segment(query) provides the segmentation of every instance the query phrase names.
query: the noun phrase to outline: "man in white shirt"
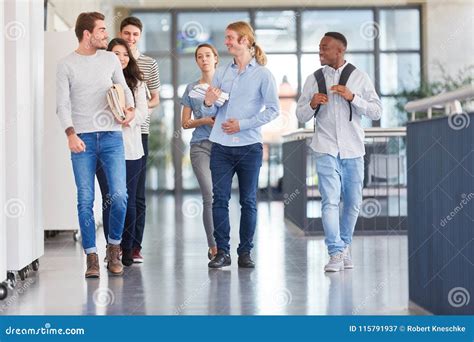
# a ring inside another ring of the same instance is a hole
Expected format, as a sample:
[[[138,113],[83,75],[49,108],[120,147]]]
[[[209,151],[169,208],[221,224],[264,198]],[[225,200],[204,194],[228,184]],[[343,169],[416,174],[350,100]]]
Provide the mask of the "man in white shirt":
[[[354,69],[347,80],[346,85],[339,85],[342,72],[348,65],[344,58],[348,40],[339,32],[327,32],[320,42],[319,53],[323,76],[327,89],[319,89],[316,74],[309,75],[305,82],[302,94],[298,101],[296,114],[300,122],[307,122],[315,117],[315,131],[311,146],[316,153],[316,164],[322,203],[322,219],[330,261],[325,267],[325,271],[334,272],[353,267],[350,250],[351,242],[361,203],[364,173],[364,131],[361,125],[362,114],[373,120],[379,120],[381,116],[381,102],[368,75],[359,69]],[[340,215],[339,206],[342,197],[343,206],[342,212]]]
[[[75,32],[79,42],[78,48],[58,63],[56,84],[57,114],[61,124],[67,135],[77,190],[79,223],[81,231],[83,248],[87,256],[86,278],[99,278],[99,267],[95,236],[95,224],[93,211],[94,193],[94,179],[98,160],[104,167],[111,195],[110,226],[107,251],[108,269],[112,275],[122,275],[123,266],[120,260],[120,247],[127,206],[127,196],[124,148],[122,136],[122,125],[127,125],[134,117],[134,102],[132,94],[126,83],[120,63],[114,53],[103,51],[107,46],[107,35],[103,14],[95,12],[79,14],[76,23]],[[117,122],[107,102],[106,95],[111,86],[118,83],[122,85],[126,98],[125,119]]]

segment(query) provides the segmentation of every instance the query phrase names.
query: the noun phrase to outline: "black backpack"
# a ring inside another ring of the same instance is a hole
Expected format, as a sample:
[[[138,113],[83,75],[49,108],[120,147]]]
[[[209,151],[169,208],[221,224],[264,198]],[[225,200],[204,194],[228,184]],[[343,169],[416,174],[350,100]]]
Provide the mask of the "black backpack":
[[[327,95],[327,91],[325,79],[322,71],[323,67],[314,72],[314,76],[317,82],[318,86],[319,92]],[[341,73],[340,79],[338,84],[345,86],[351,74],[356,68],[355,66],[350,63],[348,63]],[[349,121],[352,121],[352,106],[350,101],[347,101],[349,105],[350,113]],[[316,118],[317,112],[318,114],[321,105],[318,105],[314,113],[314,118]]]

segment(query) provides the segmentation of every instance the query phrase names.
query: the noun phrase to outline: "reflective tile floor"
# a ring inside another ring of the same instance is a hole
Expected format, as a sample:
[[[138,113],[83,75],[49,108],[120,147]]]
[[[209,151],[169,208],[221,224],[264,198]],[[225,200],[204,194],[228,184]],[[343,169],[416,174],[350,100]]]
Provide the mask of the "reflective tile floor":
[[[285,224],[282,202],[260,203],[258,209],[258,225],[253,255],[257,265],[255,269],[238,269],[237,264],[238,224],[233,224],[231,237],[232,251],[232,266],[219,270],[209,270],[207,266],[207,246],[200,216],[200,197],[196,195],[185,196],[181,203],[175,203],[173,196],[154,196],[148,197],[148,209],[143,254],[146,262],[126,268],[123,277],[108,277],[103,261],[105,246],[102,230],[98,230],[97,235],[102,269],[100,279],[84,279],[85,261],[80,243],[73,241],[71,231],[46,240],[45,254],[40,260],[40,269],[23,281],[19,281],[6,300],[0,302],[0,314],[67,315],[318,315],[340,315],[363,314],[378,315],[423,314],[409,306],[408,296],[407,236],[355,236],[353,244],[354,269],[334,274],[324,274],[323,269],[327,257],[323,237],[303,237],[296,229]],[[231,222],[239,222],[239,209],[237,196],[233,196],[231,204]]]

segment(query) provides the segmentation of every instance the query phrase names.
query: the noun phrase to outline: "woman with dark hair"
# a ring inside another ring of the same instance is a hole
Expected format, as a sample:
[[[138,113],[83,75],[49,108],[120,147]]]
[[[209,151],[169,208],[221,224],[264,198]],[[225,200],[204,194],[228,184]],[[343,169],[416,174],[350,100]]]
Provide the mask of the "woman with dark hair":
[[[109,44],[107,50],[112,52],[116,55],[120,62],[122,67],[126,82],[132,92],[135,102],[135,118],[129,124],[122,126],[126,165],[127,193],[128,197],[125,224],[121,243],[122,251],[122,264],[129,267],[133,262],[132,253],[133,240],[135,235],[136,209],[136,199],[138,176],[141,166],[141,158],[144,154],[141,136],[141,126],[145,120],[147,113],[147,107],[145,83],[143,81],[143,76],[125,40],[118,38],[114,38]],[[110,204],[115,200],[110,195],[108,189],[108,183],[105,174],[102,169],[102,165],[98,163],[96,174],[100,187],[102,195],[103,224],[105,236],[108,236]]]
[[[216,243],[213,236],[214,228],[212,213],[212,182],[210,168],[210,156],[212,144],[209,140],[209,136],[211,132],[214,121],[213,117],[203,117],[201,112],[202,100],[190,97],[190,93],[197,84],[211,84],[218,61],[218,53],[215,47],[209,44],[200,44],[195,51],[195,59],[197,64],[201,71],[201,78],[194,82],[188,84],[182,98],[181,104],[183,105],[182,114],[182,125],[183,129],[189,129],[194,128],[191,141],[190,155],[192,166],[200,187],[203,203],[203,223],[207,237],[208,247],[208,258],[211,259],[216,255],[217,251]]]

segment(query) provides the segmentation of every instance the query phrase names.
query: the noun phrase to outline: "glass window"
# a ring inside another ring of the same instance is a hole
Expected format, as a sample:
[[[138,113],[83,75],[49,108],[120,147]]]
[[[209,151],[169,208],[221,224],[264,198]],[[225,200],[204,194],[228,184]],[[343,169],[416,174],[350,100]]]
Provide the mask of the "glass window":
[[[385,95],[398,93],[400,91],[405,89],[410,90],[419,87],[420,83],[420,57],[419,53],[381,53],[380,58],[381,70],[380,74],[381,86],[381,93]]]
[[[283,135],[289,133],[298,128],[298,123],[295,112],[296,108],[296,99],[298,83],[297,78],[297,56],[292,54],[290,55],[267,55],[268,59],[267,67],[271,71],[275,78],[278,89],[278,93],[280,100],[280,113],[279,117],[262,127],[263,141],[270,143],[281,143]]]
[[[301,58],[301,81],[302,79],[301,89],[301,91],[306,81],[307,77],[313,74],[316,70],[320,68],[321,66],[319,59],[319,55],[315,54],[303,54]]]
[[[263,11],[256,13],[255,26],[255,32],[257,37],[257,41],[263,48],[265,52],[292,52],[296,51],[296,13],[293,11]]]
[[[201,75],[201,72],[197,64],[196,64],[194,56],[183,56],[179,58],[179,62],[178,85],[179,83],[178,92],[178,96],[181,97],[184,92],[186,85],[190,83],[200,79]]]
[[[377,34],[374,31],[373,12],[370,10],[319,10],[317,11],[305,11],[302,15],[302,49],[306,52],[313,52],[318,50],[320,41],[326,32],[331,31],[337,31],[345,35],[348,42],[348,51],[367,50],[372,50],[374,45],[373,42]]]
[[[351,54],[349,53],[345,55],[345,57],[346,61],[352,64],[357,68],[367,73],[371,79],[373,83],[375,82],[374,61],[374,55],[372,54],[360,54],[362,53],[355,54]]]
[[[295,96],[298,84],[297,75],[297,56],[293,54],[281,55],[275,55],[267,54],[267,63],[266,67],[271,71],[275,78],[277,85],[281,84],[283,81],[285,79],[295,91]]]
[[[157,110],[155,110],[152,116],[150,129],[149,142],[149,151],[148,170],[149,176],[147,179],[148,187],[154,190],[161,189],[166,189],[170,190],[174,188],[174,174],[172,162],[171,146],[173,136],[174,100],[163,100]]]
[[[380,24],[379,28],[380,42],[380,49],[385,50],[416,49],[420,49],[420,34],[419,11],[415,9],[403,9],[399,10],[380,10]]]
[[[177,48],[180,53],[193,53],[196,46],[201,43],[208,43],[212,44],[220,51],[225,51],[227,50],[224,44],[225,27],[232,22],[239,21],[250,21],[248,12],[210,12],[208,13],[179,13],[177,26],[178,36]]]
[[[132,12],[132,15],[137,17],[143,22],[143,34],[138,46],[139,50],[145,52],[169,52],[171,47],[171,15],[168,13],[154,13]]]
[[[380,123],[380,126],[384,128],[398,127],[405,126],[408,118],[408,114],[404,111],[400,111],[397,107],[397,103],[395,97],[382,97],[382,115]]]

